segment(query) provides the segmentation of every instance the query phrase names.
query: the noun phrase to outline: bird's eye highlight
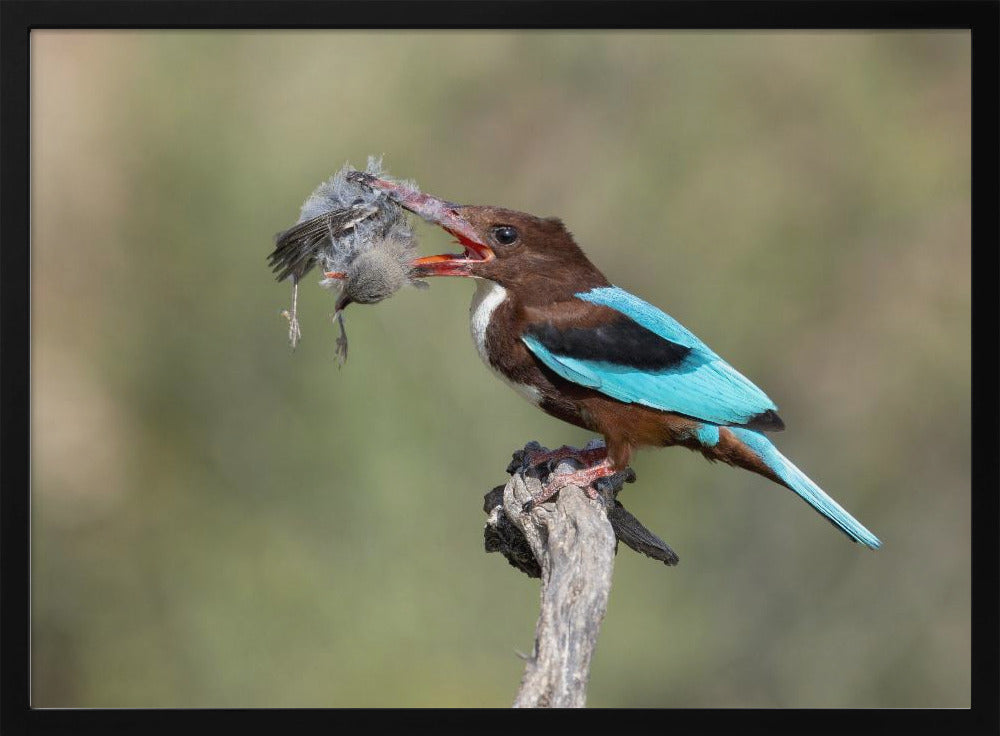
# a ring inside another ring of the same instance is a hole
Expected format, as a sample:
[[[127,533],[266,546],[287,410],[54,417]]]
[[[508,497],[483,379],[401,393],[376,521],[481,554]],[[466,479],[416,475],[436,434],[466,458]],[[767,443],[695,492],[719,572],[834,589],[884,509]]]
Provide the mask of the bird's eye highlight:
[[[503,245],[510,245],[517,241],[519,234],[517,230],[514,227],[506,225],[493,227],[492,233],[493,237],[498,244]]]

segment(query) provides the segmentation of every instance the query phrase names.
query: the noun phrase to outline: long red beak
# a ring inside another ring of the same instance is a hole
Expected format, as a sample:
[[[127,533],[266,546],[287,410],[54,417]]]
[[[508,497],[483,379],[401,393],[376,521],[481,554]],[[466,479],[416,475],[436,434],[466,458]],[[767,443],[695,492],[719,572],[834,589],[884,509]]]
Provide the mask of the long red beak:
[[[420,192],[395,182],[380,179],[364,172],[350,172],[349,177],[373,189],[384,191],[403,207],[431,223],[438,225],[454,236],[464,248],[464,253],[435,255],[415,259],[411,264],[415,276],[471,276],[472,264],[492,260],[495,256],[493,250],[483,242],[473,226],[460,213],[462,206]]]

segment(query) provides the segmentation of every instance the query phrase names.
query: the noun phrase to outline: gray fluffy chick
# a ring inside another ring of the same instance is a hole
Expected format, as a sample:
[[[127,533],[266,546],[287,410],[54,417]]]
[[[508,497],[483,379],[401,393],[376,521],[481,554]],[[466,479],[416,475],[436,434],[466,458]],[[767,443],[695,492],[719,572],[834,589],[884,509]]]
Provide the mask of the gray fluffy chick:
[[[390,296],[407,284],[425,285],[424,282],[413,282],[410,265],[415,253],[415,244],[412,238],[404,239],[392,234],[367,249],[361,251],[354,259],[347,268],[345,277],[342,281],[341,294],[337,301],[337,310],[341,310],[350,303],[369,304],[377,303]],[[325,285],[337,279],[325,279],[321,284]]]
[[[346,164],[338,173],[319,185],[302,206],[298,222],[293,227],[276,235],[276,247],[269,257],[269,262],[279,281],[291,277],[293,281],[293,303],[291,312],[282,312],[289,321],[289,335],[293,348],[301,335],[297,318],[297,289],[299,280],[318,264],[325,273],[333,272],[320,282],[323,287],[340,289],[335,315],[340,325],[341,335],[337,342],[337,354],[341,365],[346,358],[347,342],[341,311],[350,303],[372,304],[384,300],[409,283],[423,288],[427,284],[412,279],[409,265],[416,253],[416,240],[407,220],[405,211],[385,193],[364,186],[351,178],[352,167]],[[365,172],[385,179],[380,160],[369,157]],[[407,187],[417,189],[413,183],[406,182]]]

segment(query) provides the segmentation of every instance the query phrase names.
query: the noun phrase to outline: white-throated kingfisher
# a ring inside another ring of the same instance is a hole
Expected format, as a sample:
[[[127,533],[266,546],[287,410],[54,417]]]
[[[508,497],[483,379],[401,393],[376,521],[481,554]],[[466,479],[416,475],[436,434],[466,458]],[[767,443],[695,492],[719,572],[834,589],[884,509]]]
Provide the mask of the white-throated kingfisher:
[[[550,477],[536,503],[572,483],[595,493],[589,485],[626,467],[634,450],[641,446],[683,446],[700,452],[708,459],[747,469],[791,489],[854,541],[878,549],[880,541],[777,450],[764,433],[785,428],[775,405],[762,391],[669,315],[611,283],[586,257],[561,221],[496,207],[455,204],[367,174],[359,174],[358,181],[391,194],[403,207],[450,232],[464,248],[464,253],[421,257],[412,263],[415,276],[465,276],[478,280],[471,308],[471,333],[485,364],[518,393],[550,415],[603,436],[606,446],[582,451],[565,448],[530,459],[535,463],[572,455],[585,466],[573,473]]]

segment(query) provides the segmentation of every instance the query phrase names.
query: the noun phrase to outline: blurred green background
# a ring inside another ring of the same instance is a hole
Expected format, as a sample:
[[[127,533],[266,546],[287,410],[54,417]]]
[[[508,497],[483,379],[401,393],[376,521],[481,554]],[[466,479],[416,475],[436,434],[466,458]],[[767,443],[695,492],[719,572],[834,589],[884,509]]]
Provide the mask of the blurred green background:
[[[300,292],[303,343],[292,353],[281,313],[291,288],[273,281],[264,259],[314,187],[348,161],[362,167],[368,154],[384,154],[388,170],[441,197],[561,216],[608,278],[667,310],[769,393],[789,428],[777,441],[782,450],[884,541],[877,553],[852,544],[787,490],[680,449],[639,453],[625,504],[680,553],[674,570],[622,548],[589,688],[592,706],[730,707],[967,707],[970,702],[970,44],[967,32],[820,33],[540,32],[32,32],[32,698],[34,706],[508,706],[516,690],[538,611],[538,585],[482,550],[482,494],[504,480],[509,454],[527,441],[583,443],[590,435],[541,414],[483,368],[468,336],[469,281],[439,278],[427,293],[409,289],[379,306],[347,310],[352,355],[342,371],[335,366],[332,297],[311,273]],[[446,234],[420,223],[423,253],[450,250]]]

